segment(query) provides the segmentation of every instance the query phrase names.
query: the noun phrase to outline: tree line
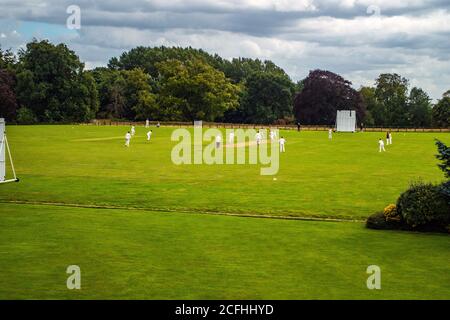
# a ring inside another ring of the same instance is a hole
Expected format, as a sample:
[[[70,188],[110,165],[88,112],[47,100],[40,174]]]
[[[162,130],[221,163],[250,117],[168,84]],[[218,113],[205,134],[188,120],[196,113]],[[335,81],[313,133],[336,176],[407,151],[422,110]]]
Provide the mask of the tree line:
[[[410,90],[408,80],[396,74],[381,74],[373,87],[362,87],[358,90],[353,89],[351,82],[330,71],[314,70],[304,79],[295,84],[284,70],[271,61],[245,58],[224,59],[217,55],[212,55],[200,49],[172,47],[137,47],[111,59],[106,66],[87,71],[77,55],[64,44],[55,45],[46,40],[40,41],[34,39],[15,55],[9,50],[0,50],[0,115],[9,121],[21,123],[49,123],[86,122],[95,118],[140,121],[147,119],[162,121],[188,121],[197,120],[239,123],[278,124],[293,123],[331,125],[335,122],[336,110],[349,109],[357,111],[358,121],[368,126],[381,126],[450,127],[450,89],[435,106],[426,92],[416,86]]]

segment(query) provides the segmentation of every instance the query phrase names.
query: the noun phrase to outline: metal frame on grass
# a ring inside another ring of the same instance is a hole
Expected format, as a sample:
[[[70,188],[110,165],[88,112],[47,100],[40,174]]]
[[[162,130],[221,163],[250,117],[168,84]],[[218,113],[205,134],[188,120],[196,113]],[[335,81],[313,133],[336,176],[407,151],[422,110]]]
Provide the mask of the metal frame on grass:
[[[1,133],[3,134],[0,145],[0,156],[4,154],[5,153],[2,152],[7,151],[12,171],[13,175],[13,179],[9,179],[3,180],[0,181],[0,184],[3,184],[13,182],[19,182],[19,180],[17,177],[14,166],[10,148],[8,142],[7,137],[5,132]],[[6,164],[6,159],[2,159],[5,164]],[[0,177],[1,180],[4,177]]]

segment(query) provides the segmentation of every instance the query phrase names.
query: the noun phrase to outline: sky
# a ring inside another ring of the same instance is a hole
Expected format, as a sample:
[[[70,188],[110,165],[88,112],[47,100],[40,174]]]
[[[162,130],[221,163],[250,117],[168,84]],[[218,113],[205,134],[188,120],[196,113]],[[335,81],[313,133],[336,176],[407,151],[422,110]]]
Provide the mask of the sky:
[[[224,58],[245,57],[271,60],[284,69],[295,82],[307,76],[310,70],[321,69],[332,71],[351,81],[356,89],[363,85],[374,85],[376,77],[382,73],[397,73],[410,80],[410,85],[422,88],[435,100],[440,98],[444,92],[450,89],[450,0],[291,0],[77,0],[0,0],[0,44],[3,49],[18,50],[34,37],[38,39],[48,39],[54,43],[64,42],[78,54],[88,69],[106,65],[109,59],[137,46],[190,46],[219,54]],[[68,28],[75,22],[70,9],[74,5],[80,9],[80,29]]]

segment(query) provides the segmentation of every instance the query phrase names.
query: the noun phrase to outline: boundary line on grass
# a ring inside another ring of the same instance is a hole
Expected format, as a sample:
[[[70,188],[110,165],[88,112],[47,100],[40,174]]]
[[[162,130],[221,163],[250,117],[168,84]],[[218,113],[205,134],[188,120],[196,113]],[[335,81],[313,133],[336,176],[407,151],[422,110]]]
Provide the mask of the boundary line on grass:
[[[361,223],[365,222],[365,219],[345,218],[333,218],[306,216],[282,216],[263,214],[238,213],[224,212],[220,212],[201,210],[196,211],[192,210],[181,209],[155,208],[133,207],[112,206],[102,205],[79,204],[50,202],[31,201],[11,200],[12,201],[5,200],[0,200],[0,203],[23,205],[50,206],[69,207],[75,208],[98,209],[123,210],[157,212],[175,213],[196,214],[201,214],[214,215],[238,217],[256,218],[267,219],[290,220],[312,221],[333,222],[350,222]]]

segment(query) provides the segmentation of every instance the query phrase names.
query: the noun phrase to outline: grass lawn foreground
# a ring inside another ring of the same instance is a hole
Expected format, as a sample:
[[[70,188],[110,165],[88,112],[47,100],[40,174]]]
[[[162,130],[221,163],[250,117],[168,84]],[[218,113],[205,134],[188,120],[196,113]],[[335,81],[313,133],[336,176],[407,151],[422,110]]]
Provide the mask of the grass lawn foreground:
[[[287,141],[286,153],[281,155],[280,170],[276,177],[259,175],[259,166],[244,165],[226,166],[175,166],[170,159],[170,151],[176,142],[169,141],[172,128],[153,128],[154,134],[150,143],[146,142],[144,128],[139,127],[129,150],[123,146],[124,127],[64,126],[10,126],[8,136],[21,182],[0,186],[0,299],[60,299],[423,299],[450,299],[450,237],[446,235],[367,230],[362,222],[332,222],[234,217],[201,213],[329,218],[360,221],[395,200],[411,181],[420,178],[426,181],[439,182],[444,178],[436,166],[434,137],[450,144],[450,135],[437,133],[394,133],[394,144],[383,154],[378,154],[377,141],[382,133],[335,134],[332,141],[327,140],[327,132],[282,132]],[[74,264],[80,266],[82,273],[82,290],[69,291],[66,287],[66,267]],[[368,290],[366,267],[377,264],[382,270],[382,290]],[[95,205],[106,209],[86,208]]]

